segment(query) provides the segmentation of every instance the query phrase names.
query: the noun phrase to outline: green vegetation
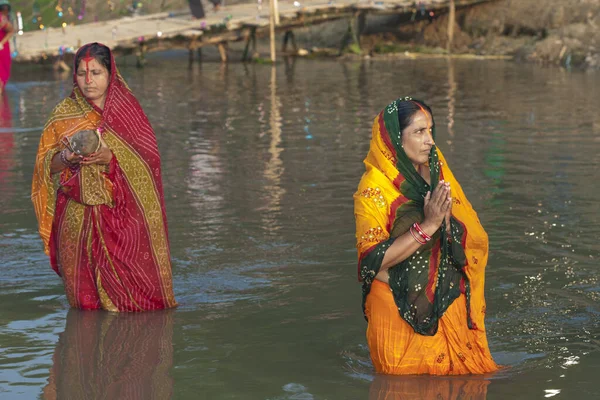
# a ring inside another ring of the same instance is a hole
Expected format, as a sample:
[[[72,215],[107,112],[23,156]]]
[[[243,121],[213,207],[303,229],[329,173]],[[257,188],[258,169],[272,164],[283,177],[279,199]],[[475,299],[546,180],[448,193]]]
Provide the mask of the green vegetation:
[[[351,43],[348,47],[348,51],[353,54],[360,55],[362,54],[362,51],[360,45],[356,43]]]
[[[25,31],[38,30],[42,24],[45,27],[59,27],[65,22],[67,25],[112,19],[130,15],[133,8],[137,8],[143,13],[182,9],[187,7],[187,0],[11,0],[12,10],[14,14],[21,11]]]

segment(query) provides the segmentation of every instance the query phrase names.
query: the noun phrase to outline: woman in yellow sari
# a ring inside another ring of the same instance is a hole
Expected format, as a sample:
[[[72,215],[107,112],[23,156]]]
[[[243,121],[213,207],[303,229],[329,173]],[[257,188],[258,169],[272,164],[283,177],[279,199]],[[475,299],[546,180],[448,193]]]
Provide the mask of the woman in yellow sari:
[[[365,161],[366,170],[354,195],[359,276],[363,284],[363,312],[368,322],[367,340],[374,366],[378,373],[400,375],[411,374],[455,375],[488,373],[498,369],[489,352],[484,323],[486,309],[484,297],[484,277],[488,254],[488,238],[476,214],[434,142],[435,125],[431,109],[421,101],[406,97],[394,101],[376,117],[373,125],[370,149]]]

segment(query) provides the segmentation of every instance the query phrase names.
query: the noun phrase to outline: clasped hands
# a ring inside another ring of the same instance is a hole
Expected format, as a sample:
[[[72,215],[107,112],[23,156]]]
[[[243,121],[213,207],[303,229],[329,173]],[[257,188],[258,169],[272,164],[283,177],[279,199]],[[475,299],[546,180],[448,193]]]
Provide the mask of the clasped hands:
[[[433,231],[437,231],[445,219],[447,228],[448,230],[450,226],[450,218],[452,214],[452,201],[450,183],[441,180],[433,192],[428,192],[424,200],[424,217],[423,227],[430,227]]]

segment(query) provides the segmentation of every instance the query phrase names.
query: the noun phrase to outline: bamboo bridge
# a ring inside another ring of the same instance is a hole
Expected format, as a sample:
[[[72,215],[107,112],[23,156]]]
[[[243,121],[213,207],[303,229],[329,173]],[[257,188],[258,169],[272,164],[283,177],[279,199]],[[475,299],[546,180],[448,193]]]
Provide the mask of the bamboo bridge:
[[[193,20],[189,12],[169,13],[160,13],[64,27],[27,32],[17,35],[16,48],[12,48],[15,62],[54,64],[58,68],[69,69],[64,60],[71,60],[76,49],[85,43],[97,41],[109,46],[117,56],[135,54],[138,58],[138,65],[143,66],[145,53],[177,49],[188,49],[191,63],[204,46],[217,46],[223,62],[228,60],[228,43],[245,41],[244,61],[256,55],[256,38],[271,35],[272,56],[274,49],[274,32],[284,33],[281,51],[288,54],[288,43],[292,46],[291,54],[297,53],[293,29],[343,19],[349,20],[349,35],[357,44],[367,17],[371,15],[403,15],[409,18],[418,12],[417,2],[412,0],[302,0],[302,2],[287,0],[276,5],[275,14],[269,9],[275,7],[266,0],[262,8],[256,3],[247,3],[228,6],[218,12],[209,14],[205,20]],[[428,12],[432,11],[437,14],[449,12],[454,13],[453,8],[469,7],[494,0],[431,0],[423,2]]]

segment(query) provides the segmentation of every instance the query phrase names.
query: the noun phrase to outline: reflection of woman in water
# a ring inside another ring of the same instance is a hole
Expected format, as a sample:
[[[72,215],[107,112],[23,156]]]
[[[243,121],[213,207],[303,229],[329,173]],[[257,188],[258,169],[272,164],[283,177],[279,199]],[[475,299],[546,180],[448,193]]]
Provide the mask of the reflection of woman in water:
[[[488,254],[488,238],[476,214],[434,142],[435,123],[430,108],[422,102],[407,97],[391,103],[374,121],[370,150],[365,160],[366,169],[354,198],[359,258],[359,273],[363,283],[363,310],[368,321],[367,338],[373,363],[378,373],[399,375],[410,374],[429,374],[444,375],[485,373],[497,370],[488,348],[484,323],[486,309],[484,297],[484,277]]]
[[[9,1],[5,0],[0,0],[0,94],[4,92],[6,84],[9,79],[11,70],[11,54],[9,41],[13,34],[13,27],[10,21],[9,16],[11,8]]]
[[[48,383],[44,389],[42,398],[46,400],[75,399],[125,399],[129,400],[168,399],[172,397],[173,381],[169,374],[173,361],[173,311],[169,310],[147,313],[127,313],[121,314],[101,312],[93,313],[70,309],[67,316],[65,330],[60,336],[53,358],[53,362]]]
[[[9,183],[7,178],[9,175],[9,170],[14,167],[13,153],[14,147],[14,135],[12,131],[12,115],[8,98],[5,92],[0,95],[0,127],[2,130],[0,133],[0,190],[3,194],[3,201],[5,198],[7,193],[11,192],[8,187]]]
[[[418,376],[399,376],[383,375],[377,374],[370,387],[368,400],[436,400],[440,399],[447,400],[485,400],[487,396],[487,387],[491,381],[476,377],[444,377]]]
[[[172,285],[171,264],[162,183],[160,158],[154,132],[143,110],[118,71],[111,51],[104,45],[93,43],[82,47],[75,56],[74,88],[70,96],[56,106],[42,134],[36,161],[32,186],[32,198],[45,251],[50,257],[52,267],[63,279],[68,300],[72,307],[116,311],[141,311],[162,309],[176,306]],[[100,149],[84,158],[74,153],[63,144],[63,139],[80,131],[89,129],[101,131],[102,140]]]

